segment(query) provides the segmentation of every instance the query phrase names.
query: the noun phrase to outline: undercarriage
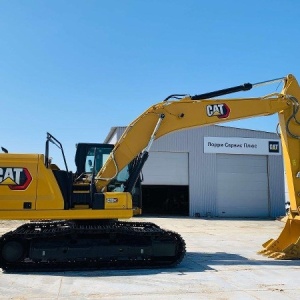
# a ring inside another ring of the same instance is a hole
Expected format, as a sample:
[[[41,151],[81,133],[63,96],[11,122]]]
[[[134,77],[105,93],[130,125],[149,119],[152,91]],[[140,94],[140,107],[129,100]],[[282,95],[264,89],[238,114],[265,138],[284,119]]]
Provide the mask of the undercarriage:
[[[171,231],[167,231],[152,223],[143,222],[101,221],[96,220],[92,221],[73,220],[69,221],[32,222],[22,225],[14,230],[3,235],[0,239],[0,267],[7,271],[54,271],[100,269],[120,269],[170,267],[179,264],[185,255],[185,242],[179,234]]]

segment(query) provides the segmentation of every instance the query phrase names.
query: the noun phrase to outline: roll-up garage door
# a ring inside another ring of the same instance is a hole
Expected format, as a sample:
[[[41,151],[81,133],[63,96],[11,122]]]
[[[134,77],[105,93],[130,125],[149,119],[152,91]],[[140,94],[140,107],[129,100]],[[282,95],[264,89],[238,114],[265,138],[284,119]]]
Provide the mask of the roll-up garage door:
[[[143,185],[188,185],[188,153],[182,152],[150,152],[149,157],[145,164],[143,168],[143,174],[144,178]]]
[[[251,155],[239,155],[217,154],[217,213],[219,217],[265,217],[269,216],[268,199],[268,185],[267,162],[267,156]]]

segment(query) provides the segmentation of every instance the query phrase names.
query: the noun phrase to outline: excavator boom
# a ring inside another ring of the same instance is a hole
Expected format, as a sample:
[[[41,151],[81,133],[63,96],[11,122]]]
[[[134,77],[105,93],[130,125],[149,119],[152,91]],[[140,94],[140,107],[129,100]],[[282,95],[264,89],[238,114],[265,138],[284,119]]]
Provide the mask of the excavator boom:
[[[191,97],[187,96],[179,100],[172,101],[168,100],[154,105],[149,108],[129,125],[115,146],[109,158],[96,176],[96,186],[98,191],[103,190],[120,170],[132,160],[148,146],[149,142],[151,143],[153,138],[157,139],[171,132],[184,129],[220,123],[257,116],[265,116],[280,112],[289,109],[289,99],[286,93],[287,88],[283,89],[282,93],[269,95],[264,97],[255,98],[203,99],[204,96],[212,96],[219,95],[223,92],[234,92],[242,90],[246,85],[246,90],[250,89],[250,83],[240,86],[219,91]],[[289,85],[297,80],[291,75],[285,79],[285,86]]]

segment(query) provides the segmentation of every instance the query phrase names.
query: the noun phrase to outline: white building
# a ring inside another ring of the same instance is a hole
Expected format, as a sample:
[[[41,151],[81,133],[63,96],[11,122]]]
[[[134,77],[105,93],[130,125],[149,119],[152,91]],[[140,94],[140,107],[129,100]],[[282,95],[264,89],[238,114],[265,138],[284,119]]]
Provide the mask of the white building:
[[[285,214],[284,174],[281,151],[281,145],[278,136],[273,133],[213,125],[192,129],[184,130],[169,134],[155,141],[152,146],[148,160],[143,169],[143,212],[154,214],[173,214],[205,217],[209,216],[226,217],[247,217],[272,218]],[[105,140],[106,143],[116,143],[126,127],[113,127]]]

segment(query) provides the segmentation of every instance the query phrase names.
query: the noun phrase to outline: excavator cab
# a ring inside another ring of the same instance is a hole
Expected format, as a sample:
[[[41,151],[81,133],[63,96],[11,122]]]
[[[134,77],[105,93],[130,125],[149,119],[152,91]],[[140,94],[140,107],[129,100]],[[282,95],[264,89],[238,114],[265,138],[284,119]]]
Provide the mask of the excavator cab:
[[[91,177],[96,175],[105,163],[114,147],[114,145],[110,144],[88,143],[78,143],[76,146],[75,162],[76,166],[75,181],[77,181],[81,177],[87,176]],[[107,187],[107,191],[110,192],[116,191],[123,192],[127,183],[129,176],[130,178],[132,167],[131,169],[131,163],[118,172],[115,178],[111,180],[111,181]]]
[[[91,174],[93,173],[97,174],[109,156],[114,146],[110,144],[88,143],[78,143],[76,146],[75,162],[76,166],[76,175],[80,176],[82,174]]]
[[[93,183],[96,175],[105,163],[114,147],[112,144],[96,143],[78,143],[76,146],[75,162],[76,168],[76,173],[69,172],[67,166],[63,148],[61,143],[53,136],[49,133],[47,133],[46,149],[45,154],[45,163],[46,167],[51,168],[59,186],[64,199],[64,209],[71,209],[77,206],[86,206],[90,208],[95,208],[93,204],[93,199],[95,192],[93,188]],[[128,181],[132,174],[132,166],[133,162],[131,162],[118,172],[114,179],[112,179],[107,187],[106,192],[124,192]],[[57,166],[50,163],[49,156],[49,142],[53,143],[61,150],[66,170],[60,170]],[[134,207],[141,207],[141,180],[139,175],[134,188],[132,191],[132,199]]]

